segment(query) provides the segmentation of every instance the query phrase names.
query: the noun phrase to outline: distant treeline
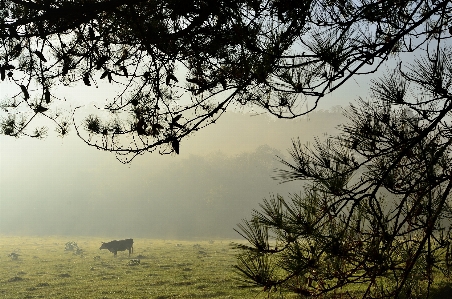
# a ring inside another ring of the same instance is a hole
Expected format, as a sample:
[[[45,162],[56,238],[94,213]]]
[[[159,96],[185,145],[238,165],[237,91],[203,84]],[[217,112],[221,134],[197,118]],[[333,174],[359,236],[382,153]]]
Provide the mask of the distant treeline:
[[[225,116],[214,132],[204,131],[205,135],[195,136],[198,144],[186,145],[195,152],[205,146],[203,153],[175,158],[154,155],[139,157],[131,167],[93,160],[83,152],[64,155],[52,154],[48,164],[33,166],[21,171],[17,168],[17,174],[3,178],[0,185],[2,192],[0,203],[0,234],[108,236],[114,238],[132,238],[136,237],[188,239],[197,238],[236,238],[240,236],[233,230],[242,219],[248,219],[253,209],[259,209],[259,204],[272,193],[288,194],[302,191],[301,182],[281,184],[272,178],[275,174],[274,169],[282,167],[275,155],[284,156],[292,138],[299,136],[303,143],[325,133],[334,134],[333,127],[345,119],[339,109],[329,112],[316,112],[298,120],[286,121],[272,120],[267,117],[244,115],[233,113]],[[22,159],[27,159],[27,153],[22,153]],[[268,145],[259,146],[264,139]],[[211,153],[206,155],[207,148]],[[224,131],[224,135],[217,134]]]
[[[280,166],[275,157],[281,153],[267,146],[261,146],[253,153],[245,153],[232,157],[217,153],[205,157],[193,156],[178,162],[170,163],[167,170],[162,173],[154,173],[150,172],[148,176],[138,179],[124,190],[111,197],[105,191],[115,187],[109,183],[78,198],[73,197],[54,199],[52,197],[35,199],[29,197],[26,207],[21,202],[21,212],[11,204],[11,217],[4,217],[1,222],[1,233],[10,234],[87,235],[121,237],[144,237],[188,239],[202,237],[210,238],[221,237],[239,237],[233,230],[237,223],[250,215],[252,209],[257,208],[262,199],[272,193],[299,190],[299,184],[290,186],[288,184],[280,185],[271,178],[274,174],[273,170]]]

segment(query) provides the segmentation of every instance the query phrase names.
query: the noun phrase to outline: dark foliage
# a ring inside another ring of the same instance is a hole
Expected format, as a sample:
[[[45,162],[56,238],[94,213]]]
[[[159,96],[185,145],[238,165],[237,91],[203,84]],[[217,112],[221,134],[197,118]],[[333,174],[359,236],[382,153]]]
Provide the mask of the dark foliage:
[[[302,295],[317,296],[327,293],[341,292],[351,298],[428,298],[438,276],[450,277],[451,257],[451,199],[450,192],[452,188],[451,165],[452,144],[450,118],[452,100],[446,83],[452,78],[452,69],[447,59],[449,52],[443,49],[430,59],[415,62],[407,72],[397,71],[373,83],[371,100],[367,102],[362,100],[358,106],[351,106],[346,112],[350,123],[341,127],[342,134],[317,143],[311,148],[294,141],[290,160],[280,160],[286,167],[279,172],[279,177],[284,181],[300,180],[310,182],[303,194],[289,196],[289,200],[279,196],[264,201],[260,210],[254,211],[252,219],[239,225],[239,233],[249,241],[250,245],[238,245],[241,251],[236,268],[247,281],[261,286],[266,290],[286,290]],[[417,92],[411,97],[406,96],[413,90]]]
[[[236,1],[202,0],[181,1],[171,0],[154,1],[140,0],[89,0],[83,1],[49,0],[31,1],[5,0],[1,2],[0,47],[0,70],[2,85],[9,83],[18,92],[3,102],[5,114],[1,125],[2,133],[12,136],[42,137],[46,132],[45,128],[30,129],[32,121],[38,116],[53,122],[59,135],[66,135],[72,122],[78,135],[88,144],[114,153],[125,163],[142,152],[158,150],[162,153],[180,152],[182,139],[212,123],[233,105],[263,110],[282,118],[294,118],[314,110],[319,100],[339,87],[354,76],[373,72],[392,54],[430,49],[432,44],[439,44],[449,35],[450,1],[400,0],[396,1],[336,0],[303,1],[281,0],[244,0]],[[95,115],[78,124],[74,107],[65,113],[59,108],[64,100],[59,94],[60,86],[79,86],[88,94],[90,89],[112,85],[117,93],[102,104],[101,122]],[[432,88],[439,92],[446,87],[438,82]]]

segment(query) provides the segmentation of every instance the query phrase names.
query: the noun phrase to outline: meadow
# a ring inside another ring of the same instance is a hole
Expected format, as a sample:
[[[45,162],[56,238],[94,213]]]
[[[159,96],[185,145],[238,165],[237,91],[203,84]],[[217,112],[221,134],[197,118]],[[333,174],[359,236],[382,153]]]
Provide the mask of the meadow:
[[[230,241],[222,240],[193,242],[170,240],[134,239],[134,252],[129,259],[128,251],[118,252],[117,259],[107,250],[99,250],[102,241],[106,242],[111,240],[91,237],[30,237],[0,236],[0,298],[59,298],[63,299],[82,298],[110,299],[117,298],[153,298],[157,299],[176,298],[262,298],[266,297],[260,288],[244,287],[233,270],[236,252],[230,247]],[[80,250],[76,251],[65,250],[68,242],[76,242]]]
[[[279,292],[273,292],[270,297],[261,288],[245,285],[231,267],[236,263],[236,251],[230,246],[231,240],[180,241],[176,240],[161,240],[134,238],[134,252],[129,258],[128,251],[119,252],[116,258],[107,250],[99,250],[102,241],[111,241],[107,238],[83,237],[38,237],[0,236],[0,298],[16,299],[37,298],[75,299],[84,298],[108,299],[129,298],[167,299],[172,298],[280,298]],[[437,299],[452,298],[452,285],[449,279],[442,278],[432,293],[430,298]],[[321,298],[350,298],[350,296],[340,292]],[[66,244],[75,242],[80,250],[66,250]],[[286,298],[296,298],[295,294],[284,294]]]

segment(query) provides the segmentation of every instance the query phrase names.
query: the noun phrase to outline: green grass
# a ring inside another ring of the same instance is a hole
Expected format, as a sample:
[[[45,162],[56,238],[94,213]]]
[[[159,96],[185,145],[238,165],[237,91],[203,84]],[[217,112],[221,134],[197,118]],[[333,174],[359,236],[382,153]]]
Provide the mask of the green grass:
[[[253,298],[258,299],[267,298],[267,294],[262,292],[262,288],[253,288],[245,287],[233,271],[232,265],[236,264],[236,252],[230,246],[230,241],[224,240],[190,242],[186,241],[168,240],[134,239],[134,253],[129,259],[127,251],[119,252],[117,259],[107,250],[99,250],[102,241],[110,241],[106,238],[82,237],[22,237],[0,236],[0,298],[16,299],[37,298],[77,299],[82,298],[110,299],[119,298],[152,298],[156,299],[179,298]],[[451,298],[452,286],[449,279],[440,276],[430,298],[439,299]],[[78,255],[71,251],[65,251],[65,243],[75,241],[83,253]],[[351,298],[339,289],[339,293],[322,296],[320,298]],[[15,260],[10,257],[11,252],[20,255]],[[270,298],[279,298],[279,294],[275,291]],[[286,294],[286,298],[298,298],[293,294]],[[140,264],[132,263],[134,259],[140,259]],[[359,287],[356,291],[359,297]]]
[[[86,237],[20,237],[0,236],[0,298],[59,298],[64,299],[77,298],[154,298],[158,299],[175,298],[261,298],[265,297],[260,288],[244,288],[231,268],[235,263],[235,251],[229,246],[230,242],[225,240],[212,242],[206,241],[193,242],[169,240],[134,239],[134,253],[129,259],[127,251],[119,252],[116,259],[108,250],[98,250],[102,241],[110,241],[105,239]],[[80,256],[71,251],[65,251],[65,243],[74,240],[83,251]],[[13,259],[9,256],[13,252],[19,254],[18,259]],[[134,264],[130,259],[140,259],[140,264]]]

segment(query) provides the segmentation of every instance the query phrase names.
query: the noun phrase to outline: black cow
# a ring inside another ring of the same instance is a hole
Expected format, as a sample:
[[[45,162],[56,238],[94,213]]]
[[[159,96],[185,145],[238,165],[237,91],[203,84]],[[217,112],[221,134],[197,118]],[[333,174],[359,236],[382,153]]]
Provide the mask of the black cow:
[[[117,255],[117,251],[122,251],[129,250],[129,257],[132,252],[133,254],[133,239],[127,239],[123,240],[115,240],[105,243],[104,241],[99,249],[107,249],[114,254],[115,258]]]

